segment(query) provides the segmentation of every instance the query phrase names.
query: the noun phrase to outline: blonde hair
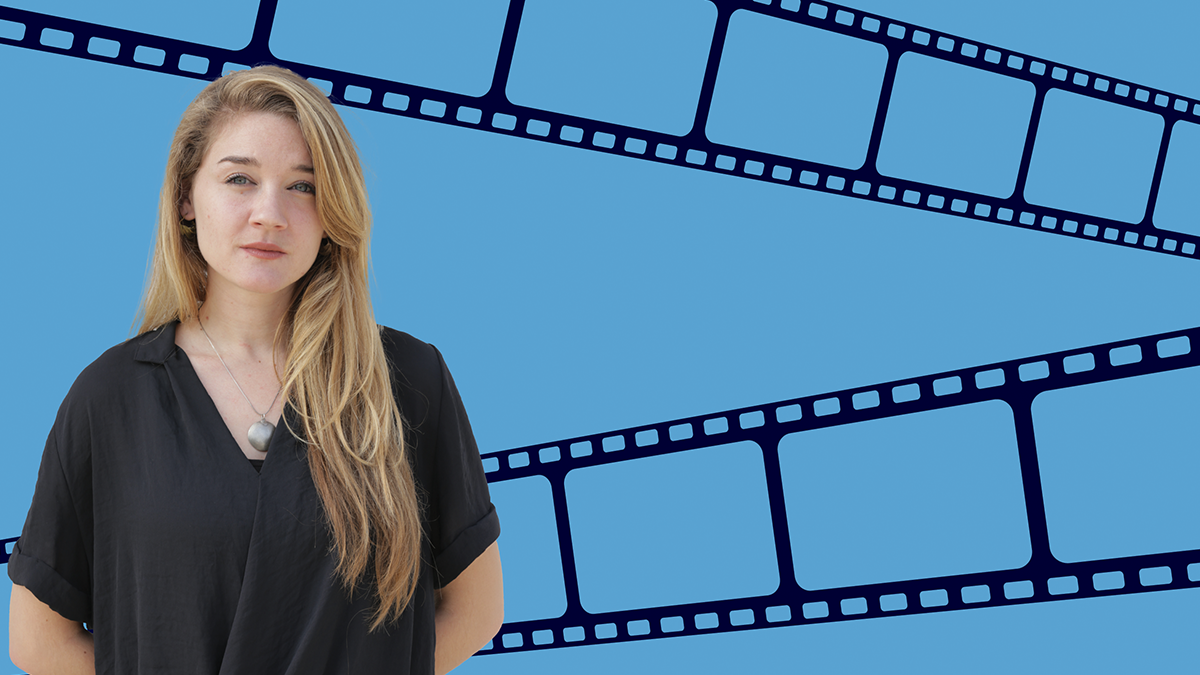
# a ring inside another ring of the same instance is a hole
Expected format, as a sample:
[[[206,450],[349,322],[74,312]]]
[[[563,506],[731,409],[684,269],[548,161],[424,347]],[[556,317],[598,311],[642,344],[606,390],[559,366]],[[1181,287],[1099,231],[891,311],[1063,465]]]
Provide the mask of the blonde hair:
[[[140,333],[194,317],[205,298],[206,266],[192,229],[181,225],[180,206],[210,145],[224,124],[241,113],[268,112],[296,121],[313,159],[316,207],[327,238],[310,270],[300,281],[287,316],[277,329],[275,341],[287,345],[287,355],[282,396],[299,414],[313,480],[322,503],[338,559],[337,573],[348,592],[368,573],[368,563],[374,555],[374,580],[380,601],[370,629],[399,616],[413,596],[419,572],[421,533],[418,500],[388,367],[368,292],[370,211],[356,146],[334,108],[319,89],[289,70],[269,65],[228,74],[208,85],[186,109],[171,145],[160,199],[156,237],[150,272],[140,310]]]

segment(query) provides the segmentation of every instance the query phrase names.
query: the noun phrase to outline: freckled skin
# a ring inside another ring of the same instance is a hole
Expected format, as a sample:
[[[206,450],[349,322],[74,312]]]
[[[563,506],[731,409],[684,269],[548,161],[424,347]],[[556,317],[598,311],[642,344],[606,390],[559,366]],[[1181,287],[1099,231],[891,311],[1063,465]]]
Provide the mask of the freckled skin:
[[[324,234],[316,209],[313,174],[300,167],[312,167],[312,159],[298,126],[293,120],[267,113],[248,113],[233,118],[221,129],[204,158],[180,210],[183,218],[196,220],[196,234],[202,255],[208,265],[208,296],[245,297],[249,294],[289,295],[294,284],[312,267]],[[264,241],[283,249],[283,255],[256,255],[246,250]]]

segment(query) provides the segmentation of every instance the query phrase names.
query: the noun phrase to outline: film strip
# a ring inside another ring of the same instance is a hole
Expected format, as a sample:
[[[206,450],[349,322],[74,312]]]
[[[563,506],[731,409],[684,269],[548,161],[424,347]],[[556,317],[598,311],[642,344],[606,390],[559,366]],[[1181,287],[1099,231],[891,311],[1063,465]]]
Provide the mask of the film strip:
[[[1200,587],[1200,549],[1064,563],[1051,553],[1032,409],[1034,398],[1040,393],[1200,366],[1200,327],[1191,329],[845,390],[486,454],[483,461],[491,484],[538,475],[549,480],[553,497],[567,608],[560,617],[507,623],[484,653],[498,653],[848,620]],[[815,590],[803,589],[796,580],[778,446],[785,435],[979,403],[1002,400],[1012,408],[1031,550],[1030,562],[1019,568]],[[565,481],[573,470],[739,442],[752,441],[762,450],[780,583],[776,592],[765,596],[591,614],[582,607]]]
[[[1184,257],[1195,257],[1199,236],[1155,227],[1152,220],[1175,121],[1200,122],[1200,101],[981,42],[829,3],[795,0],[711,0],[718,12],[692,131],[679,136],[510,103],[505,93],[526,0],[510,0],[490,91],[475,97],[276,58],[268,47],[278,0],[260,0],[251,42],[243,49],[231,50],[0,6],[0,44],[199,79],[213,80],[226,70],[269,61],[282,65],[326,86],[333,99],[347,106],[701,170],[911,208]],[[888,54],[871,137],[862,169],[852,169],[709,141],[705,132],[731,16],[740,10],[756,13],[884,46]],[[1013,195],[1006,199],[879,174],[876,164],[900,56],[913,53],[1032,83],[1036,92]],[[1165,122],[1143,217],[1137,224],[1029,203],[1024,196],[1044,99],[1051,90],[1061,90],[1156,115]]]
[[[15,543],[18,539],[18,537],[11,538],[0,540],[0,565],[6,564],[11,556],[12,550]]]

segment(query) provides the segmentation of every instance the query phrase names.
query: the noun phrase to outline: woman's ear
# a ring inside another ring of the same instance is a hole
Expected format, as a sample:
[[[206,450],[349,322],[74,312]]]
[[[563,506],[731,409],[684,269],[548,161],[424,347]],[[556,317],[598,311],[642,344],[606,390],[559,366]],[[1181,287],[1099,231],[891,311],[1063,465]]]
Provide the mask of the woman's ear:
[[[180,204],[180,215],[185,220],[195,220],[195,213],[190,198],[185,196]]]

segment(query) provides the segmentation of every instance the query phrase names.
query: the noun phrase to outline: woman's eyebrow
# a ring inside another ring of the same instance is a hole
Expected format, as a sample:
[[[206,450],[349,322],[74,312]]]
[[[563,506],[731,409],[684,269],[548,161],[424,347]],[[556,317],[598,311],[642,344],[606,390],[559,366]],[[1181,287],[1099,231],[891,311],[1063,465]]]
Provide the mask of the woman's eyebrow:
[[[260,162],[256,159],[252,157],[236,156],[228,156],[219,160],[217,164],[225,162],[256,167],[260,166]],[[311,174],[315,173],[313,167],[309,165],[300,164],[292,167],[293,170]]]
[[[252,157],[236,156],[227,156],[218,161],[217,164],[228,162],[241,165],[245,165],[257,167],[261,165],[258,160]]]

